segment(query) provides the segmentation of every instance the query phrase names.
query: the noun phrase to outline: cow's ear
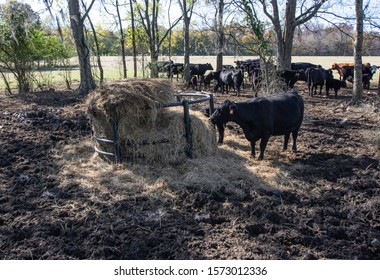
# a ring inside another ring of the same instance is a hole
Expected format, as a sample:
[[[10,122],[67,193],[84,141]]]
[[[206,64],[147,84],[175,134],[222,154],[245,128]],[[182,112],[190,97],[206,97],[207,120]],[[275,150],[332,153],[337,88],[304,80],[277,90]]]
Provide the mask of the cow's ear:
[[[237,108],[236,104],[234,102],[230,102],[228,109],[229,109],[229,113],[230,115],[234,115],[236,114]]]

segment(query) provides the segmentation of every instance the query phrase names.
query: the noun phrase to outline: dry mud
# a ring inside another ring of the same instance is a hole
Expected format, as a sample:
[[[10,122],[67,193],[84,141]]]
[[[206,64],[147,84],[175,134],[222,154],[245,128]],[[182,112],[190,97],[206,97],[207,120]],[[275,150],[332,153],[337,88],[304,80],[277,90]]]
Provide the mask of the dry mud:
[[[348,88],[337,99],[318,96],[311,98],[301,89],[300,93],[305,99],[305,119],[299,137],[299,153],[281,152],[282,137],[271,137],[264,161],[249,158],[249,143],[245,140],[239,127],[233,124],[227,126],[225,143],[219,147],[217,155],[202,159],[190,160],[165,166],[130,163],[115,165],[103,161],[93,152],[91,130],[83,100],[70,92],[57,91],[31,94],[24,98],[0,95],[0,259],[380,259],[380,122],[379,105],[375,90],[365,92],[365,106],[347,107],[351,93]],[[241,100],[252,97],[246,90],[241,98],[236,98],[231,93],[230,99]],[[216,103],[221,103],[228,96],[215,94]]]

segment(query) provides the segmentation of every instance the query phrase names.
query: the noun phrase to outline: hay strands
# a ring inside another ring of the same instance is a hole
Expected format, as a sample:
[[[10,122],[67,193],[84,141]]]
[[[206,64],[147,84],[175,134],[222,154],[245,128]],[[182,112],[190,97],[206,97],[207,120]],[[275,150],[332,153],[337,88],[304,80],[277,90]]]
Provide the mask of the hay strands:
[[[213,96],[209,94],[199,93],[183,93],[175,95],[178,102],[167,103],[161,104],[160,108],[180,106],[183,106],[183,108],[185,131],[184,135],[186,139],[187,144],[187,148],[185,152],[188,158],[193,159],[193,141],[191,125],[190,120],[190,112],[189,105],[192,104],[204,102],[209,101],[209,106],[210,112],[213,112],[214,108]],[[95,152],[110,157],[114,157],[115,163],[119,163],[122,161],[122,157],[128,155],[121,155],[121,147],[118,141],[118,137],[119,133],[118,128],[119,125],[117,120],[111,118],[111,123],[112,133],[108,137],[112,135],[113,140],[107,139],[104,137],[95,136],[96,141],[101,142],[107,144],[114,144],[114,152],[109,152],[103,151],[96,147],[94,147]],[[136,141],[128,139],[124,144],[130,146],[136,146],[151,145],[168,143],[172,142],[168,139],[164,137],[158,140],[146,140]],[[196,98],[191,100],[183,99],[186,97],[191,97]]]
[[[121,160],[121,155],[120,146],[118,142],[118,126],[117,121],[116,121],[113,119],[111,119],[111,123],[113,132],[113,140],[107,139],[103,138],[105,137],[100,137],[95,135],[95,139],[100,142],[114,144],[114,153],[107,152],[99,149],[95,146],[94,147],[95,152],[96,152],[103,155],[115,157],[115,163],[119,163]]]

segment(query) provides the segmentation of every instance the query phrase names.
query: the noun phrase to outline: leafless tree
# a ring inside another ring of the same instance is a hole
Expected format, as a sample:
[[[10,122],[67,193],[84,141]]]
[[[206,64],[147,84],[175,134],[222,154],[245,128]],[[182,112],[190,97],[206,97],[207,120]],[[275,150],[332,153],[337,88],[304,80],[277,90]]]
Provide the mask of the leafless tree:
[[[236,0],[236,2],[243,2],[243,1],[251,3],[251,7],[256,7],[257,11],[261,10],[269,20],[276,35],[277,55],[277,63],[279,68],[284,69],[290,69],[293,41],[296,27],[305,23],[314,17],[322,6],[327,0],[304,1],[290,0],[285,1],[271,0]],[[284,6],[280,4],[285,3]]]
[[[149,44],[149,48],[151,59],[151,67],[152,65],[151,73],[151,77],[154,78],[158,77],[158,69],[157,64],[161,45],[168,35],[171,29],[175,27],[179,23],[182,18],[182,15],[169,26],[164,33],[165,34],[160,35],[159,30],[159,13],[160,9],[159,0],[144,0],[136,6],[137,11],[139,15],[139,19],[143,27],[148,38]]]
[[[197,0],[189,0],[191,1],[183,0],[178,0],[178,3],[181,8],[182,12],[183,23],[184,41],[184,79],[187,83],[190,79],[190,27],[190,21],[193,13],[194,5],[196,1]]]
[[[91,69],[90,56],[90,52],[85,39],[84,32],[84,22],[95,0],[92,1],[84,15],[82,17],[80,10],[79,0],[68,0],[69,11],[71,28],[77,52],[79,62],[80,72],[80,85],[76,91],[78,94],[85,95],[91,90],[96,89],[96,84],[93,78]]]
[[[120,4],[118,0],[107,2],[103,0],[102,2],[105,10],[108,14],[114,17],[116,23],[119,28],[120,38],[120,45],[122,62],[123,70],[123,78],[127,78],[126,53],[125,55],[125,35],[124,31],[121,17],[120,8],[123,4]],[[116,15],[112,12],[107,9],[107,5],[105,4],[110,4],[114,7],[116,11]]]
[[[353,93],[351,103],[353,104],[357,104],[361,102],[363,93],[362,76],[362,57],[363,35],[363,23],[364,15],[363,4],[363,0],[355,0],[356,26],[356,35],[354,45],[354,59],[355,63],[354,72],[353,89]]]
[[[93,34],[95,46],[94,54],[95,53],[99,70],[99,83],[102,84],[103,84],[104,80],[104,72],[101,61],[100,54],[100,50],[99,43],[95,27],[89,15],[88,14],[87,19],[90,25],[91,30]],[[83,10],[87,10],[85,2],[82,0],[82,7],[85,9]]]
[[[136,44],[135,27],[135,16],[133,6],[134,0],[129,0],[131,17],[132,36],[132,40],[133,56],[133,66],[134,72],[133,76],[136,77],[137,77],[137,48]]]

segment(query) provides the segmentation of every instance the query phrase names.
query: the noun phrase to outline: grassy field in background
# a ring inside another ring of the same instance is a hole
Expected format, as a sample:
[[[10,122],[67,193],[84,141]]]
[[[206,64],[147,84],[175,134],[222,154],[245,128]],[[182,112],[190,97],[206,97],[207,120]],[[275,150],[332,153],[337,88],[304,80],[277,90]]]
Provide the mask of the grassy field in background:
[[[68,71],[59,70],[39,72],[35,73],[36,80],[46,88],[65,87],[65,75],[69,74],[73,85],[79,81],[79,68],[73,68],[72,70]],[[114,80],[122,78],[122,64],[121,57],[113,56],[104,56],[101,59],[104,70],[104,76],[107,81]],[[308,62],[321,65],[325,68],[330,68],[333,62],[353,62],[353,57],[349,56],[327,56],[323,57],[313,56],[296,56],[291,60],[294,62]],[[138,77],[149,77],[149,70],[147,67],[148,62],[150,61],[149,57],[140,57],[138,59]],[[190,59],[191,63],[211,63],[215,69],[216,67],[216,56],[192,56]],[[224,56],[224,64],[236,65],[233,62],[237,60],[242,60],[255,57],[249,56]],[[127,77],[133,77],[133,57],[127,57]],[[369,62],[373,65],[380,65],[380,56],[374,57],[363,57],[363,62]],[[171,59],[175,62],[180,63],[184,61],[182,56],[173,56]],[[372,87],[376,87],[379,73],[377,72],[372,81]],[[0,83],[0,92],[5,90],[4,82],[1,78]],[[12,78],[12,75],[8,74],[13,88],[16,88],[16,84]],[[96,66],[94,68],[94,73],[95,77],[99,77],[99,72]],[[72,59],[72,65],[77,65],[77,59]],[[159,60],[168,60],[168,57],[159,57]],[[338,77],[335,70],[335,76]]]

